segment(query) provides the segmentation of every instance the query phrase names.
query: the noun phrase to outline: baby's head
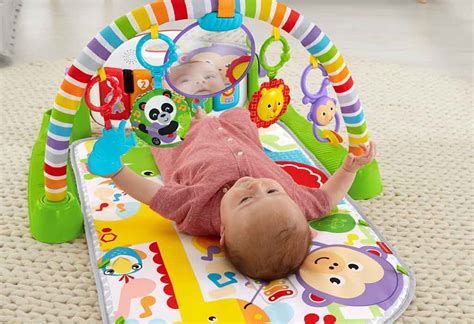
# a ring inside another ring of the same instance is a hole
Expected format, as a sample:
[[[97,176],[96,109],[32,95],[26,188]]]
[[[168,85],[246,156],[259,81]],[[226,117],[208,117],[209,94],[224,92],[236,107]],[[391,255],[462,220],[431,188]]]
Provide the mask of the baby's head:
[[[227,192],[222,199],[220,210],[221,214],[221,242],[231,263],[242,273],[250,277],[262,280],[272,280],[284,277],[296,271],[305,259],[311,240],[311,233],[306,219],[300,208],[287,194],[279,183],[271,179],[259,179],[248,177],[240,178]]]
[[[172,67],[169,73],[170,82],[178,89],[185,94],[200,95],[208,95],[216,93],[224,89],[225,88],[225,84],[219,71],[215,65],[211,63],[198,61],[194,62],[188,62]]]

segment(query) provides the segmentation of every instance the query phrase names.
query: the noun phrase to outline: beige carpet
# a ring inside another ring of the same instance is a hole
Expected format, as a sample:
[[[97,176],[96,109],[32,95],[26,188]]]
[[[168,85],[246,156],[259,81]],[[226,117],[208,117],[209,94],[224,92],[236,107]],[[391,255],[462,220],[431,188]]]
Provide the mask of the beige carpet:
[[[347,59],[365,107],[371,137],[378,145],[378,159],[383,178],[384,194],[370,201],[358,202],[360,206],[413,270],[417,280],[416,297],[398,322],[443,322],[474,322],[472,273],[473,265],[473,188],[472,184],[473,160],[473,126],[472,85],[466,82],[450,79],[432,72],[354,59]],[[42,114],[52,103],[68,60],[52,62],[42,62],[0,69],[1,153],[0,275],[0,322],[43,322],[100,321],[99,307],[85,240],[80,238],[71,243],[58,245],[46,245],[33,240],[29,234],[27,204],[27,180],[29,156],[39,128]],[[295,103],[299,102],[298,79],[307,58],[295,53],[291,68],[281,73],[294,87],[293,97]]]

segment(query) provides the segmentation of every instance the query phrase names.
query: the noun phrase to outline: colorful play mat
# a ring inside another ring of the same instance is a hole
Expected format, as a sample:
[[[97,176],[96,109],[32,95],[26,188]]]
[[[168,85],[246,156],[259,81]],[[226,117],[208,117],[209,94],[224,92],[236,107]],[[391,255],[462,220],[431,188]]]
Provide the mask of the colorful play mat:
[[[410,271],[390,245],[347,197],[327,217],[309,222],[317,232],[306,261],[295,275],[270,282],[260,282],[243,276],[227,261],[217,238],[189,236],[178,232],[173,223],[150,210],[147,206],[133,199],[120,189],[109,179],[94,176],[88,172],[87,157],[93,147],[95,138],[76,141],[71,148],[72,161],[85,220],[85,225],[92,267],[95,274],[103,320],[107,323],[205,323],[209,322],[288,323],[384,323],[393,321],[404,311],[413,297],[415,281]],[[265,153],[302,185],[318,187],[327,180],[328,175],[324,168],[292,135],[282,123],[259,130]],[[159,171],[155,164],[148,145],[141,141],[122,160],[136,173],[160,182]]]
[[[178,232],[174,224],[133,199],[110,179],[97,176],[114,174],[123,163],[136,173],[153,181],[160,181],[160,173],[150,153],[150,146],[166,148],[175,146],[186,140],[193,116],[200,107],[212,116],[236,107],[245,107],[259,131],[266,154],[300,185],[319,187],[340,167],[348,154],[362,155],[370,140],[363,106],[347,64],[336,46],[319,27],[285,4],[270,0],[159,0],[138,8],[116,19],[96,34],[66,71],[51,110],[44,113],[39,136],[32,150],[28,180],[28,201],[30,228],[33,238],[46,243],[61,243],[75,240],[85,230],[104,323],[204,323],[208,322],[287,323],[342,323],[391,322],[398,318],[413,298],[415,283],[413,275],[394,250],[358,210],[350,199],[371,199],[382,193],[382,182],[377,161],[373,160],[359,169],[347,196],[325,217],[309,223],[318,233],[303,264],[294,275],[270,282],[256,281],[239,274],[227,260],[217,238],[189,236]],[[244,17],[258,19],[271,25],[272,32],[262,44],[256,42],[251,30],[245,24]],[[292,59],[290,36],[299,41],[307,51],[306,68],[297,70]],[[122,136],[127,123],[139,142],[135,147],[121,138],[113,138],[113,125],[121,124]],[[292,75],[299,79],[300,92],[279,73],[284,67],[292,69]],[[183,30],[167,30],[161,26],[179,20],[192,20]],[[91,119],[103,127],[101,139],[92,138]],[[302,102],[308,112],[303,115],[292,106],[296,102]],[[271,48],[278,48],[278,55],[270,54]]]

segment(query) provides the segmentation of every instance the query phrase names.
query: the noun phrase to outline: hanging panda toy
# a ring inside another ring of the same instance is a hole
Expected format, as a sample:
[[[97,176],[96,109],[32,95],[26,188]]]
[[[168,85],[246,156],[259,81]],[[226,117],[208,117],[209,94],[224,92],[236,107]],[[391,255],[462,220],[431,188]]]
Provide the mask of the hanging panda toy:
[[[191,116],[189,107],[184,97],[168,90],[159,89],[155,89],[142,96],[135,102],[131,116],[131,121],[132,127],[136,134],[147,143],[154,146],[174,146],[183,140],[189,128],[191,121]]]
[[[137,98],[132,109],[130,121],[135,134],[147,143],[153,146],[162,147],[171,147],[177,145],[183,140],[191,125],[191,110],[185,97],[172,91],[168,90],[162,88],[162,81],[165,71],[178,60],[175,43],[170,38],[163,34],[159,34],[152,30],[150,34],[144,36],[137,44],[137,58],[141,65],[150,70],[153,77],[154,89]],[[143,57],[142,51],[145,43],[152,38],[164,40],[168,45],[169,53],[168,60],[163,65],[157,66],[148,63]]]

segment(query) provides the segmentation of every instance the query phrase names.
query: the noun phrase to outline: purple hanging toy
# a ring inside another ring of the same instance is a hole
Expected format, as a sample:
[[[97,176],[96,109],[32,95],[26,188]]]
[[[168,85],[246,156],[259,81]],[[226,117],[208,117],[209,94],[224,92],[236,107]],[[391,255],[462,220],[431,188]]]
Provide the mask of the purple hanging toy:
[[[318,67],[321,71],[324,78],[318,93],[311,93],[306,86],[308,75],[314,68],[313,64],[309,64],[303,73],[300,84],[304,96],[302,101],[304,105],[311,103],[310,111],[307,116],[307,119],[313,123],[313,133],[316,139],[321,142],[329,142],[336,145],[342,141],[342,139],[338,133],[340,125],[340,116],[336,109],[336,100],[328,96],[327,87],[330,83],[327,73],[322,65],[318,62]],[[334,131],[328,130],[323,130],[323,136],[320,136],[318,132],[318,127],[327,125],[332,122],[333,118],[335,121],[335,126]]]

